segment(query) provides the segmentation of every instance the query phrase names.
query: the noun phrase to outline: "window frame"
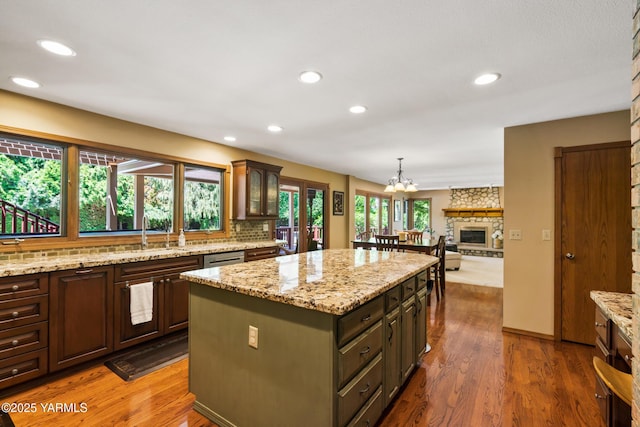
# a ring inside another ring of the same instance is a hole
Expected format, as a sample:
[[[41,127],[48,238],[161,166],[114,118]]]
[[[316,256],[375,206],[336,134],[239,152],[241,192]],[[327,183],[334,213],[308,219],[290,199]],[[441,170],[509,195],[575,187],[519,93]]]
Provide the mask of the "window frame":
[[[385,193],[378,193],[361,190],[355,190],[355,196],[361,196],[365,197],[365,232],[371,232],[370,215],[370,209],[371,198],[379,198],[377,221],[379,226],[376,232],[381,232],[381,225],[383,224],[382,217],[383,207],[382,209],[383,200],[388,200],[387,217],[387,223],[389,228],[388,233],[393,234],[393,198]],[[355,218],[355,211],[351,213]],[[353,204],[355,210],[355,200]]]
[[[125,245],[139,245],[141,233],[134,230],[100,233],[96,235],[88,235],[79,232],[79,150],[95,150],[116,153],[151,160],[156,160],[174,164],[173,218],[183,219],[184,213],[184,175],[185,165],[219,169],[222,173],[223,185],[221,230],[197,230],[185,231],[189,238],[197,240],[220,238],[228,238],[230,234],[230,217],[228,208],[230,199],[230,165],[226,165],[152,152],[126,147],[52,134],[8,127],[0,125],[0,132],[19,138],[28,138],[63,147],[66,156],[63,156],[62,170],[61,207],[61,235],[55,236],[41,235],[20,237],[19,247],[23,250],[38,250],[77,247],[80,240],[82,247]],[[167,233],[153,233],[148,236],[149,243],[163,243]],[[0,252],[13,252],[16,248],[15,244],[0,245]],[[176,240],[179,230],[174,219],[171,234],[172,242]],[[0,237],[0,242],[16,240],[12,237]]]

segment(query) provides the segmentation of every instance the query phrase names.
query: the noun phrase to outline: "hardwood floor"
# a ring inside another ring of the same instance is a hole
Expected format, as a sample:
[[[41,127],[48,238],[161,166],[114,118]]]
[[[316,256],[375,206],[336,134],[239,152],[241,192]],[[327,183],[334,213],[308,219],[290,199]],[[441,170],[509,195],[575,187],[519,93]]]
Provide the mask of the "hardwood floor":
[[[594,397],[594,376],[591,364],[592,347],[576,344],[558,343],[502,332],[502,289],[448,283],[445,298],[437,302],[433,299],[428,314],[429,342],[432,347],[401,393],[381,419],[378,427],[401,426],[589,426],[604,427]],[[24,391],[4,393],[0,402],[36,403],[36,413],[14,413],[10,416],[17,427],[62,425],[71,426],[213,426],[210,422],[191,409],[195,397],[188,392],[188,361],[184,360],[126,384],[100,363]],[[77,403],[77,412],[46,412],[40,404]],[[82,403],[86,404],[86,411],[82,412]]]

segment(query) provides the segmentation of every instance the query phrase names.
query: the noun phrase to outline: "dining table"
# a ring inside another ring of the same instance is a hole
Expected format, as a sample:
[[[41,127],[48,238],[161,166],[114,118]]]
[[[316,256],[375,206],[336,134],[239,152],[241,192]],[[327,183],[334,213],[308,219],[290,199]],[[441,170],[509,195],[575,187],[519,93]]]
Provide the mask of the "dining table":
[[[411,240],[399,241],[399,250],[404,251],[408,250],[420,252],[432,255],[437,247],[438,239],[424,239],[420,242],[416,242]],[[368,249],[376,248],[376,242],[375,237],[367,240],[362,240],[358,239],[352,240],[352,245],[353,249],[361,248]]]

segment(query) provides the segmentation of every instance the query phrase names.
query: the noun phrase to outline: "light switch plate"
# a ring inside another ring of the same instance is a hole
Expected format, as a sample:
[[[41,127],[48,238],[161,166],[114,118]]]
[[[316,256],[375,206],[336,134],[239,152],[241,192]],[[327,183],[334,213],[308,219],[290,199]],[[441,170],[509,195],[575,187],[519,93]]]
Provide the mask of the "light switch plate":
[[[543,241],[547,241],[551,240],[551,230],[547,229],[543,229],[542,232],[542,239]]]
[[[512,240],[521,240],[522,238],[522,234],[521,230],[517,229],[519,230],[509,230],[509,239]]]

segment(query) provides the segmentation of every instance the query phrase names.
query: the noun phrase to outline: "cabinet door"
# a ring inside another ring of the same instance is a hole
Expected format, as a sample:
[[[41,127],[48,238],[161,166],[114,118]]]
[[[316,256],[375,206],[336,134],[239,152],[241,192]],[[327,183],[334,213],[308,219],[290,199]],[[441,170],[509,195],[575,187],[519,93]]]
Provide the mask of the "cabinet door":
[[[266,181],[265,214],[268,216],[272,216],[277,217],[279,214],[279,173],[272,171],[266,171]]]
[[[426,294],[426,288],[421,288],[416,295],[417,310],[416,317],[416,362],[419,362],[426,349],[427,337]]]
[[[249,167],[247,170],[248,180],[247,187],[248,187],[247,215],[254,216],[259,216],[263,215],[263,188],[264,170]]]
[[[123,282],[115,284],[115,295],[114,310],[115,314],[114,331],[114,349],[118,350],[143,342],[161,335],[160,313],[160,306],[162,287],[154,282],[153,301],[153,313],[152,320],[148,322],[133,325],[131,321],[131,314],[130,310],[131,296],[129,286],[135,283]]]
[[[401,332],[401,348],[402,382],[404,382],[410,375],[415,365],[416,346],[415,345],[416,305],[414,295],[404,301],[402,305]]]
[[[56,272],[50,274],[50,359],[50,371],[55,371],[108,354],[113,350],[113,266]]]
[[[173,275],[165,279],[164,290],[164,333],[168,333],[188,327],[189,303],[189,281],[180,279],[179,275]]]
[[[401,367],[400,324],[400,309],[397,307],[385,316],[385,330],[383,350],[384,364],[384,407],[388,405],[399,390],[401,383],[402,371]]]

